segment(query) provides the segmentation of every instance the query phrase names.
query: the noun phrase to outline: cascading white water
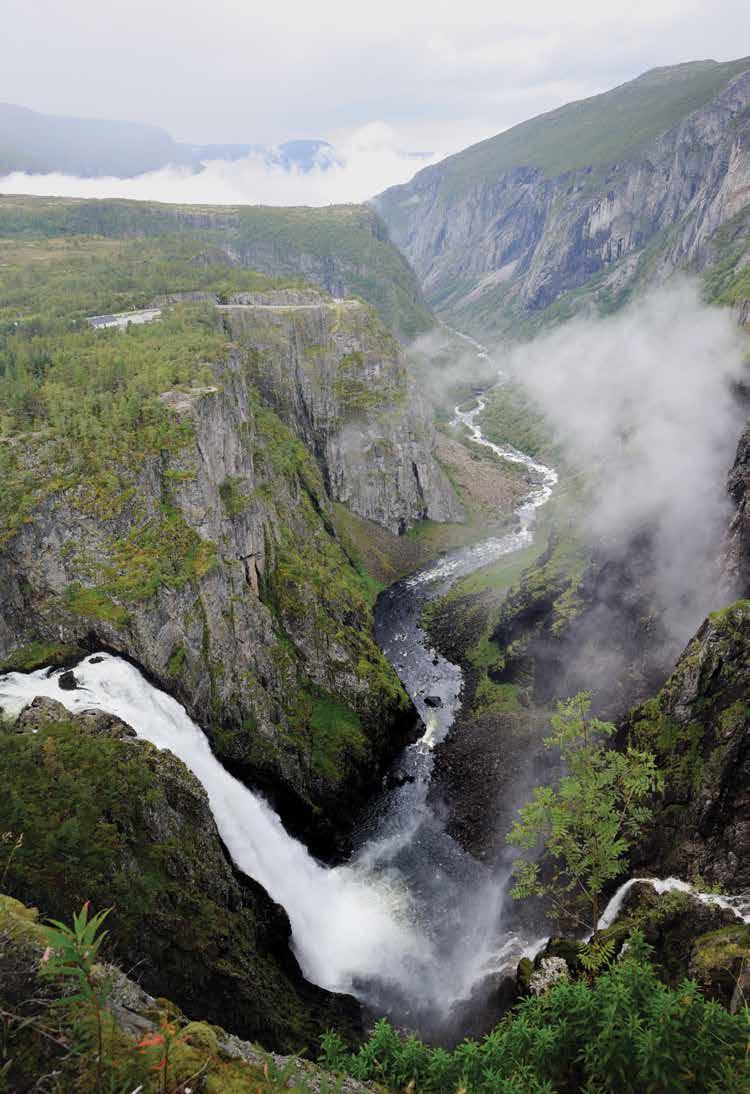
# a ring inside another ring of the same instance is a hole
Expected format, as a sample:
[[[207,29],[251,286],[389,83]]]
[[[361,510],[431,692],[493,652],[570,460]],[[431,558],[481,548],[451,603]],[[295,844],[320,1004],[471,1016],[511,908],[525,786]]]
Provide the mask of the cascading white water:
[[[688,883],[674,877],[659,879],[647,877],[637,877],[628,880],[620,886],[608,903],[597,924],[597,930],[603,930],[609,927],[618,917],[628,893],[636,884],[648,884],[659,894],[670,892],[679,892],[689,894],[702,903],[708,905],[713,905],[731,911],[743,922],[750,923],[750,899],[746,896],[726,896],[701,892]]]
[[[328,869],[320,865],[299,842],[288,835],[277,815],[264,800],[230,775],[213,755],[206,737],[177,701],[149,684],[134,666],[119,658],[101,653],[88,657],[74,668],[80,688],[65,691],[58,686],[59,672],[12,673],[0,678],[0,709],[13,717],[38,695],[56,699],[72,712],[95,708],[116,715],[160,749],[169,749],[190,768],[206,789],[219,831],[239,869],[258,881],[287,912],[292,926],[294,950],[308,979],[332,990],[351,990],[355,979],[397,979],[430,957],[430,942],[410,920],[409,891],[395,878],[346,866]]]

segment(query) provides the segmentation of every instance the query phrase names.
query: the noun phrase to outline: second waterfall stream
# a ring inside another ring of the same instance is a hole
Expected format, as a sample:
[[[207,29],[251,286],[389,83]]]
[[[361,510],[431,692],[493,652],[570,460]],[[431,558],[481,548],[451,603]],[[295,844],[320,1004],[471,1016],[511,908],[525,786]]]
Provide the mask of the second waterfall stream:
[[[452,552],[383,593],[376,609],[376,634],[427,726],[423,738],[405,750],[399,764],[407,778],[376,801],[361,824],[350,861],[334,868],[321,865],[284,828],[280,819],[264,799],[231,776],[214,757],[207,738],[179,703],[147,682],[133,665],[108,653],[89,655],[74,668],[79,688],[65,691],[58,684],[60,672],[12,673],[0,678],[0,709],[13,716],[38,695],[56,699],[72,711],[99,709],[120,717],[143,738],[176,754],[193,772],[205,787],[219,832],[238,868],[261,884],[290,916],[293,948],[306,978],[328,989],[352,992],[376,1012],[387,1013],[396,1021],[427,1031],[448,1025],[455,1005],[469,998],[478,984],[518,959],[526,942],[501,930],[505,877],[498,877],[466,853],[446,832],[444,822],[431,808],[428,795],[432,769],[432,747],[449,732],[460,704],[461,670],[434,652],[418,622],[424,603],[443,594],[457,578],[531,543],[535,511],[548,500],[557,481],[557,473],[513,449],[495,445],[484,438],[475,420],[485,404],[480,395],[472,411],[455,410],[475,442],[529,468],[531,487],[518,512],[514,531]],[[436,709],[425,704],[425,695],[440,695],[442,705]]]

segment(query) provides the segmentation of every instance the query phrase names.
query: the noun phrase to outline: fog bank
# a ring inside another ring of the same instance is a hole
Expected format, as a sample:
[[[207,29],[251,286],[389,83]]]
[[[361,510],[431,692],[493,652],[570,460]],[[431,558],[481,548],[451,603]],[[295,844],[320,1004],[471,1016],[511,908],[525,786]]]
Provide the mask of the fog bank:
[[[329,150],[324,150],[310,170],[271,161],[263,151],[238,160],[210,160],[199,173],[188,167],[170,166],[130,178],[105,177],[85,178],[62,174],[29,174],[17,172],[0,178],[0,193],[89,198],[123,198],[171,203],[226,204],[262,204],[276,206],[322,206],[339,203],[360,203],[390,186],[406,182],[421,168],[440,159],[442,154],[413,154],[401,149],[394,130],[380,122],[373,122],[358,129]]]

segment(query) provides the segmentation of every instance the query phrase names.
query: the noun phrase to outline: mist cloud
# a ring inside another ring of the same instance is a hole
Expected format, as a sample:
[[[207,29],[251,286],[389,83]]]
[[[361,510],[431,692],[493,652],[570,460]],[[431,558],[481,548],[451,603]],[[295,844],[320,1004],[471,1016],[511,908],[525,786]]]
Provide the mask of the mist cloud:
[[[34,175],[18,172],[0,178],[0,192],[88,198],[126,198],[174,203],[297,205],[322,206],[335,203],[363,202],[388,186],[407,181],[419,169],[440,159],[442,154],[414,155],[402,150],[393,129],[381,122],[373,122],[358,129],[322,156],[311,170],[287,169],[258,153],[236,161],[209,161],[203,170],[195,173],[188,168],[169,167],[130,178],[84,178],[55,173]]]
[[[509,367],[533,396],[564,443],[574,465],[586,469],[594,485],[586,520],[589,536],[615,547],[642,532],[648,532],[654,551],[654,586],[673,634],[686,639],[715,602],[716,557],[731,511],[725,485],[745,416],[731,387],[745,372],[745,343],[728,310],[703,306],[695,284],[683,282],[656,291],[615,316],[602,319],[578,319],[509,353]]]

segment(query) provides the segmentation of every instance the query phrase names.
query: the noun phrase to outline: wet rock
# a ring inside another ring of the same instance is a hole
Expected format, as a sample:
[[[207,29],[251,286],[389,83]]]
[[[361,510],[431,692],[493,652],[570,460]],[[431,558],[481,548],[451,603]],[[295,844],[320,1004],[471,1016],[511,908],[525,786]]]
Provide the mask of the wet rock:
[[[542,958],[539,965],[531,976],[528,982],[529,993],[533,995],[541,995],[557,984],[570,980],[570,971],[564,958],[552,956]]]
[[[72,670],[68,670],[63,672],[58,679],[58,686],[64,690],[76,690],[79,686],[78,680]]]
[[[20,714],[15,725],[16,732],[23,733],[35,733],[49,725],[68,720],[70,716],[66,708],[60,702],[41,696],[35,698]]]
[[[518,964],[516,974],[516,986],[519,995],[525,996],[530,994],[530,982],[535,970],[534,962],[531,958],[523,957]]]
[[[386,777],[385,783],[386,789],[395,789],[410,783],[415,783],[415,776],[402,768],[397,768],[389,772]]]
[[[439,708],[443,706],[443,701],[441,697],[437,695],[427,695],[424,699],[425,704],[429,707],[434,708]]]

